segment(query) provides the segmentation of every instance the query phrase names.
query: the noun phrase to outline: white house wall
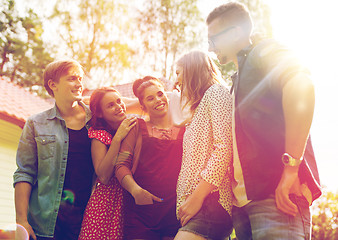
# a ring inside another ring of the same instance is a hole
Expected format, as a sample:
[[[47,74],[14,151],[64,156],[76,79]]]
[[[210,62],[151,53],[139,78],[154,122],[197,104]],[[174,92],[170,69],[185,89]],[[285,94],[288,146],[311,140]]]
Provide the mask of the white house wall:
[[[14,197],[13,178],[13,174],[16,168],[16,152],[18,144],[22,129],[16,125],[0,119],[0,183],[0,229],[7,229],[15,224],[15,216]]]

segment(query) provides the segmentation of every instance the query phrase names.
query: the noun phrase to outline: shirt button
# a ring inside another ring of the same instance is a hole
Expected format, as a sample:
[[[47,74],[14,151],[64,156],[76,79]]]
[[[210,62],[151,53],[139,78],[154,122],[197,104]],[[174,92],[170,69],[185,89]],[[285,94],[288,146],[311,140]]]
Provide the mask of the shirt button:
[[[57,209],[55,209],[54,211],[56,214],[57,210]]]
[[[64,142],[67,143],[67,141]]]
[[[61,177],[65,176],[63,175],[65,174],[61,174]]]

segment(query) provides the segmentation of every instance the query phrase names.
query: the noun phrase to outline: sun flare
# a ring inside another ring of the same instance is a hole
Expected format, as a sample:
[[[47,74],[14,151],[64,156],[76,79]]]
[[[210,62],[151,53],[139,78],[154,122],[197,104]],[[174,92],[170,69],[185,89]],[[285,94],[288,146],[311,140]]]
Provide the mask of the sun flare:
[[[300,59],[311,71],[316,93],[316,101],[314,117],[311,129],[312,139],[319,169],[322,185],[333,191],[337,191],[337,176],[335,171],[338,167],[337,142],[336,136],[338,133],[338,115],[337,106],[338,100],[337,96],[338,82],[337,53],[338,55],[338,32],[335,25],[338,23],[338,2],[334,0],[286,0],[282,1],[276,0],[264,0],[270,6],[271,12],[271,20],[274,37],[283,44],[293,50]]]

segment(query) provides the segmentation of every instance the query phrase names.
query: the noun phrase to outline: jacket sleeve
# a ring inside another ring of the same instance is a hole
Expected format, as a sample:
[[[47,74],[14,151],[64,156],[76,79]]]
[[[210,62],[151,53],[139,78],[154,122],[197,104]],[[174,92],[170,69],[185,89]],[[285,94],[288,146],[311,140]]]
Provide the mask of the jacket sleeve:
[[[16,157],[17,170],[15,172],[13,176],[14,181],[14,185],[19,182],[27,182],[33,185],[36,183],[37,179],[38,162],[37,149],[37,144],[35,139],[34,128],[34,123],[32,119],[28,119],[23,129],[19,142]]]

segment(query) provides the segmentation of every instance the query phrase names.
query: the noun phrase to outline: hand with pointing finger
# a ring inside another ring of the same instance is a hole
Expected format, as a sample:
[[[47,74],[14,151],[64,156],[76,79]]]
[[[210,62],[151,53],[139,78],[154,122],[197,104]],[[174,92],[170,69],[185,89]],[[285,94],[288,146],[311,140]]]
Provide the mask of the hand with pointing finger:
[[[138,205],[146,205],[153,204],[154,201],[161,202],[164,200],[152,194],[146,190],[142,188],[138,188],[138,189],[132,192],[132,194],[135,200],[135,203]]]

